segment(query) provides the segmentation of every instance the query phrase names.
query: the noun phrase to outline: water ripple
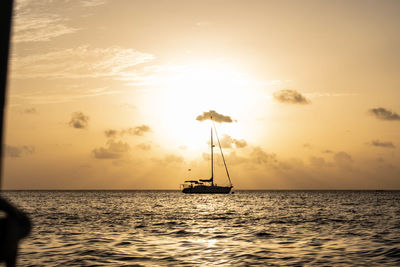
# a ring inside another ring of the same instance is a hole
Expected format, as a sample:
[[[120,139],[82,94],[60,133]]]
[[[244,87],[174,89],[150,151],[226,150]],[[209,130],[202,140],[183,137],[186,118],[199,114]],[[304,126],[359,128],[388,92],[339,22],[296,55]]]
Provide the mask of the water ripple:
[[[400,264],[400,191],[375,192],[367,191],[238,191],[233,195],[184,195],[179,192],[163,191],[8,191],[3,194],[30,214],[34,225],[33,233],[21,245],[19,264],[23,266],[96,266],[100,265],[123,266],[240,265],[286,266],[319,265],[327,266],[338,265],[378,265],[395,266]]]

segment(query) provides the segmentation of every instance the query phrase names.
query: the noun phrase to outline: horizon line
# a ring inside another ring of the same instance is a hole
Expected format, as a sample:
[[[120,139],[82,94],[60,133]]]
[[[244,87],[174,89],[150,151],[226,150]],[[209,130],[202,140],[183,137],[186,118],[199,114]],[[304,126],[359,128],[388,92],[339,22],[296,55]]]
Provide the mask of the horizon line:
[[[54,189],[2,189],[1,188],[0,193],[6,191],[182,191],[179,189],[56,189],[52,188]],[[372,189],[342,189],[338,188],[328,189],[310,189],[304,188],[306,189],[235,189],[235,191],[400,191],[400,188],[396,189],[384,189],[380,188]]]

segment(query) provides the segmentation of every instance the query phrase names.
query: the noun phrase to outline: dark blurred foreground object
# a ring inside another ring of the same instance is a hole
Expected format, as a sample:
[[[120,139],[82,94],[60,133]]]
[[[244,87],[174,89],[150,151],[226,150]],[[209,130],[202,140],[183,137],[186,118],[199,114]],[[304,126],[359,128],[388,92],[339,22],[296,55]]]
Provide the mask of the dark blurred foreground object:
[[[0,210],[4,213],[5,217],[0,218],[0,261],[5,261],[7,266],[15,266],[16,262],[17,252],[19,240],[27,236],[31,229],[31,224],[29,218],[25,214],[14,207],[8,202],[4,199],[0,197]]]
[[[16,262],[17,252],[19,240],[28,235],[31,228],[31,224],[29,218],[24,213],[20,211],[0,196],[0,262],[5,261],[7,266],[15,266]],[[6,87],[8,63],[9,48],[10,34],[12,14],[13,0],[0,0],[0,106],[0,155],[2,159],[3,135],[3,124],[6,93]],[[0,191],[1,189],[2,161],[1,159],[0,164]]]

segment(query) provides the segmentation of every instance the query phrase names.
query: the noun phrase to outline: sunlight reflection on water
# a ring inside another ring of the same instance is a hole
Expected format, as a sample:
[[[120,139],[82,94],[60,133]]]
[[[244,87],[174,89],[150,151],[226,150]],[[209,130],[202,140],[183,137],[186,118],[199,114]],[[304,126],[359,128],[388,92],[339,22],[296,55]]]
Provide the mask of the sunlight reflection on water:
[[[10,191],[3,194],[30,214],[34,224],[33,234],[22,243],[19,262],[21,266],[30,265],[47,266],[52,265],[69,266],[112,265],[121,266],[134,264],[147,266],[158,265],[331,265],[377,264],[392,266],[400,264],[400,192],[346,191],[240,191],[233,195],[187,195],[174,191]]]

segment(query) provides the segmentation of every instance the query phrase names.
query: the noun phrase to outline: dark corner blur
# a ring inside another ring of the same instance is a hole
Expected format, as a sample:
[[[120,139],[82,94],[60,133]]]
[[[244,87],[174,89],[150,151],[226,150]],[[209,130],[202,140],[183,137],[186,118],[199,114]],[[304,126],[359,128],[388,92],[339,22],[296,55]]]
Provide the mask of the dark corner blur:
[[[0,264],[5,262],[6,266],[15,266],[17,257],[18,245],[19,241],[28,235],[31,229],[31,223],[28,217],[21,211],[0,195]],[[0,126],[1,143],[0,148],[0,154],[3,155],[3,141],[4,113],[6,96],[7,76],[9,52],[12,14],[13,8],[13,0],[1,0],[0,3],[0,65],[0,89],[1,93],[0,98],[1,103]],[[0,189],[1,191],[2,180],[1,180],[3,171],[2,160],[0,162]]]

